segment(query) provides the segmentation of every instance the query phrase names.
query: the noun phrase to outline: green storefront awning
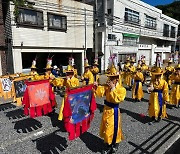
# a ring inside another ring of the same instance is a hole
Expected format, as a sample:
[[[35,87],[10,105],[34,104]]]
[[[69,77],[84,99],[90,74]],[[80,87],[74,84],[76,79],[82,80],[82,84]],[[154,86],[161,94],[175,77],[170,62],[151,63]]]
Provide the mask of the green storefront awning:
[[[129,37],[138,38],[140,36],[138,35],[126,33],[123,33],[124,38],[125,37]]]

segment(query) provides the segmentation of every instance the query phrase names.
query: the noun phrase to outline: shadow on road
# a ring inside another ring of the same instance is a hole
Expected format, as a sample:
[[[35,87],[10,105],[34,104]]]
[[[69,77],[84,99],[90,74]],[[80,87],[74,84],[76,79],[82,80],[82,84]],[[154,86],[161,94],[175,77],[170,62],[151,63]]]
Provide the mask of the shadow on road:
[[[142,116],[138,113],[132,112],[128,110],[121,108],[120,109],[121,113],[125,113],[138,121],[144,124],[145,124],[151,121],[151,120],[152,119],[147,116],[140,117]]]
[[[85,133],[80,136],[80,139],[86,144],[87,148],[91,150],[93,152],[100,152],[102,151],[104,147],[104,143],[102,139],[88,132]]]
[[[14,127],[15,131],[16,129],[18,133],[26,133],[31,132],[38,129],[42,127],[42,124],[38,121],[34,119],[31,118],[25,119],[18,121],[12,123],[15,123]]]
[[[1,104],[0,107],[0,111],[4,111],[9,109],[13,109],[17,107],[16,106],[10,103],[6,104]]]
[[[10,119],[8,120],[15,119],[13,120],[18,119],[25,117],[23,110],[24,109],[16,109],[18,110],[8,111],[10,112],[5,112],[6,116]]]
[[[168,139],[172,137],[180,128],[179,124],[177,124],[171,121],[164,119],[164,120],[168,122],[167,125],[166,125],[159,130],[154,134],[151,136],[146,140],[139,145],[137,145],[137,144],[130,141],[128,143],[135,147],[135,149],[128,154],[132,154],[136,153],[147,154],[154,153],[166,142],[168,142]]]
[[[58,131],[56,131],[52,133],[47,135],[31,141],[36,142],[36,146],[37,150],[38,150],[43,154],[57,154],[63,151],[68,147],[66,138],[64,137],[62,137],[58,135],[57,134]]]
[[[66,130],[65,130],[63,121],[59,121],[58,118],[59,115],[56,113],[53,114],[49,116],[51,120],[51,123],[53,127],[58,127],[61,132],[66,132]]]

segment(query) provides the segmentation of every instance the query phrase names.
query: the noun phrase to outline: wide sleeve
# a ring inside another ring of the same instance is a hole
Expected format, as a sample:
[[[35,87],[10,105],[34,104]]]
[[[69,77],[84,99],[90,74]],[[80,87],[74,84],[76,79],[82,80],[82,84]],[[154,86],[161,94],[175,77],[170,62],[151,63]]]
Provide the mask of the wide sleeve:
[[[163,100],[168,102],[169,100],[169,91],[168,84],[165,80],[164,82],[163,91]]]
[[[126,89],[124,87],[120,86],[121,87],[116,88],[113,90],[111,90],[110,94],[110,98],[111,102],[116,103],[122,102],[125,98],[126,94]]]
[[[107,86],[98,86],[96,90],[95,91],[95,95],[99,97],[103,97],[105,95],[106,87]]]
[[[89,84],[93,84],[94,82],[94,78],[92,73],[90,71],[89,76]]]

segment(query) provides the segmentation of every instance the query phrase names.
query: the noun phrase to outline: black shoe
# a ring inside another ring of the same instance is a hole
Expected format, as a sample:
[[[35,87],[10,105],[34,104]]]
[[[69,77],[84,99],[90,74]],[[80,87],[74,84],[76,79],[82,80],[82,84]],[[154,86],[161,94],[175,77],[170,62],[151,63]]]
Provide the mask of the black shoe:
[[[114,154],[118,151],[119,143],[116,143],[116,144],[112,146],[112,154]]]
[[[112,145],[106,145],[106,149],[102,150],[101,154],[111,154],[112,152]]]

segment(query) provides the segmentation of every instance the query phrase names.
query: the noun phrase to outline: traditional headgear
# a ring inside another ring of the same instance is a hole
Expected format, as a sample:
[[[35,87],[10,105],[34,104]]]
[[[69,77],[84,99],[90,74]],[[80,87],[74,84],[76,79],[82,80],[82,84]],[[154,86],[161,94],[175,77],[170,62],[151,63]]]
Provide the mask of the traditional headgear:
[[[94,60],[94,64],[92,64],[98,66],[99,65],[98,62],[98,58],[95,58]]]
[[[74,68],[73,67],[69,67],[69,65],[65,71],[65,73],[74,73]]]
[[[89,62],[88,64],[88,60],[89,59],[85,58],[84,63],[84,67],[90,67]]]
[[[136,63],[134,55],[132,58],[131,56],[131,63]]]
[[[47,61],[46,68],[44,69],[52,69],[52,65],[51,67],[52,63],[52,59],[50,58],[48,58]]]
[[[180,64],[178,64],[175,68],[176,70],[180,70]]]
[[[130,62],[130,57],[128,55],[126,58],[127,63],[129,60]]]
[[[33,60],[32,63],[31,69],[37,69],[36,66],[36,60]]]
[[[70,66],[74,66],[75,65],[74,58],[73,57],[69,57],[69,64]]]
[[[136,68],[137,70],[141,70],[141,65],[139,63]]]
[[[116,57],[117,58],[115,55],[111,55],[113,56],[110,56],[109,61],[109,73],[107,75],[108,77],[112,77],[115,76],[113,77],[119,76],[119,72],[117,70],[117,66],[116,68],[117,63],[116,61],[117,61]]]
[[[154,75],[162,75],[163,74],[163,70],[159,67],[158,67],[151,73]]]

